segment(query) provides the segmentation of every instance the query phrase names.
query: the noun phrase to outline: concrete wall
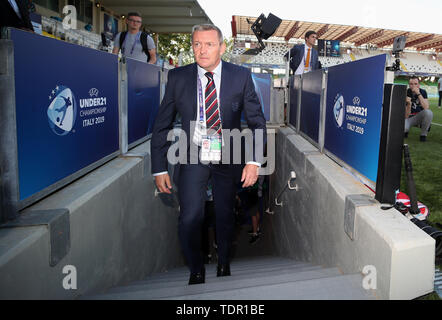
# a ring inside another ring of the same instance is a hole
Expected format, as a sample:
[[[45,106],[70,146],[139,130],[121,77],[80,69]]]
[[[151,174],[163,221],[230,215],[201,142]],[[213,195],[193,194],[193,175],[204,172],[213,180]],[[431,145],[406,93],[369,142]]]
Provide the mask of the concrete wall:
[[[381,209],[372,192],[328,157],[318,152],[309,142],[289,128],[280,128],[276,140],[276,171],[272,181],[274,193],[279,193],[287,182],[291,171],[295,171],[297,175],[296,182],[300,191],[288,190],[282,195],[283,207],[276,206],[274,210],[273,226],[276,250],[280,255],[329,267],[336,266],[344,273],[355,273],[362,272],[365,266],[370,265],[376,267],[377,283],[376,296],[381,299],[412,299],[433,291],[435,241],[394,209],[386,211]],[[356,208],[354,218],[354,235],[352,240],[344,230],[346,197],[352,195],[367,195],[373,202]]]
[[[54,268],[49,265],[51,249],[48,227],[41,226],[0,229],[0,299],[73,299],[82,295],[97,293],[111,287],[142,279],[152,273],[184,265],[177,234],[178,214],[176,206],[168,206],[158,197],[154,197],[154,188],[150,170],[150,141],[131,151],[147,157],[118,157],[24,211],[23,215],[39,210],[66,208],[70,211],[70,250]],[[384,211],[376,201],[355,208],[353,238],[344,229],[346,200],[350,195],[375,195],[329,158],[321,154],[308,142],[289,128],[280,128],[276,138],[276,171],[271,180],[273,190],[279,193],[292,171],[296,171],[299,191],[287,190],[281,197],[284,206],[274,208],[274,215],[264,215],[265,237],[252,250],[245,239],[237,239],[244,245],[237,248],[235,257],[274,254],[328,267],[338,266],[343,273],[359,273],[368,265],[376,267],[376,297],[383,299],[412,299],[433,291],[435,241],[395,210]],[[77,290],[63,289],[63,268],[67,265],[74,265],[77,271]]]
[[[0,299],[72,299],[84,294],[98,292],[113,286],[144,278],[151,273],[183,265],[183,260],[179,246],[177,229],[178,221],[178,208],[165,206],[159,197],[154,197],[153,179],[150,173],[150,142],[146,142],[132,151],[135,153],[148,155],[145,159],[141,157],[118,157],[73,183],[25,210],[23,215],[35,210],[66,208],[70,211],[70,251],[54,268],[49,266],[50,255],[49,234],[47,226],[0,229]],[[65,265],[74,265],[77,272],[77,290],[67,290],[63,289],[63,278],[73,273],[62,274]]]

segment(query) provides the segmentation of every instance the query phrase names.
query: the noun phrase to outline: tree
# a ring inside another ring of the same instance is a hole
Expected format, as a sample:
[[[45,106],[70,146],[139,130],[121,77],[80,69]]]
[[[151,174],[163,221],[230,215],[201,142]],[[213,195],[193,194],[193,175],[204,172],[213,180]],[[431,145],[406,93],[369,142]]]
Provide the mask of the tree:
[[[175,62],[173,63],[178,63],[179,55],[187,52],[191,52],[191,34],[187,33],[173,33],[171,34],[159,34],[158,39],[158,46],[157,50],[159,55],[163,58],[167,60],[171,58]]]
[[[226,45],[226,50],[223,56],[222,57],[223,60],[226,61],[231,62],[232,56],[231,58],[234,44],[234,42],[233,38],[226,39],[225,37],[224,42]]]
[[[175,64],[179,63],[182,65],[186,65],[194,62],[194,60],[191,43],[191,33],[174,33],[172,34],[159,34],[158,38],[158,46],[157,50],[159,55],[163,58],[167,60],[171,58]],[[233,49],[233,39],[223,39],[226,44],[226,51],[222,58],[228,62],[230,59],[230,55]]]

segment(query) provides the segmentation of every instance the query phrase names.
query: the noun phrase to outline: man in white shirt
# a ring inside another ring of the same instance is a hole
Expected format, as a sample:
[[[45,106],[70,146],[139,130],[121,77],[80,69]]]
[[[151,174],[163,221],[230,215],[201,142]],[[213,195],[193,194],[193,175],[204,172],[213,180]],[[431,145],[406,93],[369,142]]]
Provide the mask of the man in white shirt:
[[[320,69],[317,50],[313,47],[316,43],[317,35],[315,31],[308,31],[305,35],[305,45],[301,44],[293,46],[293,48],[284,56],[286,60],[290,58],[290,67],[293,72],[297,75],[301,74],[315,70]]]
[[[165,94],[156,118],[151,143],[152,171],[157,186],[160,192],[171,193],[172,186],[168,171],[167,153],[171,144],[167,139],[169,131],[173,129],[173,122],[177,113],[181,115],[182,129],[187,135],[187,163],[179,163],[178,196],[180,204],[179,235],[183,253],[190,270],[189,284],[205,283],[205,272],[201,247],[201,234],[208,179],[211,179],[216,219],[216,232],[218,251],[217,277],[230,276],[230,251],[234,227],[234,200],[236,192],[236,184],[240,179],[244,188],[252,185],[258,180],[258,171],[263,159],[254,157],[244,165],[232,163],[233,151],[228,163],[220,159],[224,154],[220,151],[232,147],[234,138],[225,138],[226,130],[241,129],[241,116],[243,112],[249,128],[252,130],[255,143],[265,143],[254,138],[256,130],[262,130],[265,138],[266,122],[253,83],[250,70],[221,60],[225,47],[221,31],[213,25],[200,25],[194,27],[192,35],[192,45],[196,63],[170,70]],[[191,144],[200,156],[195,164],[192,164]]]

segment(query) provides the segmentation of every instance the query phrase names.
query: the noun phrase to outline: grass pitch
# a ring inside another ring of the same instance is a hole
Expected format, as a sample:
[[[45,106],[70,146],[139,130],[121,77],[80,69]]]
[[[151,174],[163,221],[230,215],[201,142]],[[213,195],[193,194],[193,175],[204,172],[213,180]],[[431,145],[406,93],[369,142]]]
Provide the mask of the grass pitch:
[[[408,138],[404,139],[404,143],[409,145],[410,154],[413,168],[413,176],[415,181],[418,201],[422,202],[429,208],[430,212],[428,220],[432,225],[437,227],[437,223],[442,224],[442,109],[437,106],[437,99],[430,99],[430,108],[433,112],[434,116],[429,134],[426,142],[420,142],[420,129],[415,127],[411,127]],[[401,191],[408,194],[406,175],[404,165],[402,165]]]
[[[438,99],[429,99],[430,107],[434,115],[430,131],[425,142],[420,142],[420,129],[415,127],[411,128],[409,133],[408,138],[404,139],[404,143],[409,145],[410,154],[413,168],[413,176],[415,181],[418,201],[422,202],[429,208],[430,214],[427,220],[432,226],[437,228],[442,229],[438,224],[442,225],[442,109],[437,107]],[[401,191],[408,193],[407,183],[405,170],[402,164]],[[430,294],[419,298],[418,300],[440,300],[438,294],[434,292]],[[439,268],[442,267],[438,262]]]

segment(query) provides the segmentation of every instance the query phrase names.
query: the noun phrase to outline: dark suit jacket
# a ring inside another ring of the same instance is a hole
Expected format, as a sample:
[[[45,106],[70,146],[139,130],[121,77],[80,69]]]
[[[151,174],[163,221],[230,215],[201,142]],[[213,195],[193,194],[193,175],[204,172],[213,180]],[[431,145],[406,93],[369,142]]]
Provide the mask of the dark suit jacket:
[[[196,63],[171,70],[168,74],[168,80],[165,95],[162,102],[154,125],[151,144],[152,173],[168,171],[167,152],[171,144],[167,139],[168,132],[173,128],[173,122],[177,113],[181,115],[182,128],[187,135],[188,156],[194,128],[190,126],[190,121],[197,121],[197,81],[198,71]],[[263,129],[266,138],[266,122],[253,83],[249,69],[222,61],[221,93],[217,90],[220,101],[220,112],[223,129],[241,129],[241,113],[243,112],[249,128],[255,133],[254,129]],[[262,159],[252,159],[261,163]]]
[[[13,27],[22,29],[25,28],[33,30],[33,27],[29,17],[29,12],[27,7],[26,0],[16,0],[17,5],[19,9],[22,19],[20,19],[10,4],[8,0],[0,0],[0,27]]]
[[[290,67],[293,71],[293,73],[295,73],[300,64],[303,60],[305,50],[305,46],[304,44],[294,45],[293,48],[289,50],[290,54]],[[312,70],[315,70],[320,69],[320,65],[318,57],[318,52],[316,49],[312,48],[311,55],[311,62]],[[288,53],[284,56],[288,59]]]

